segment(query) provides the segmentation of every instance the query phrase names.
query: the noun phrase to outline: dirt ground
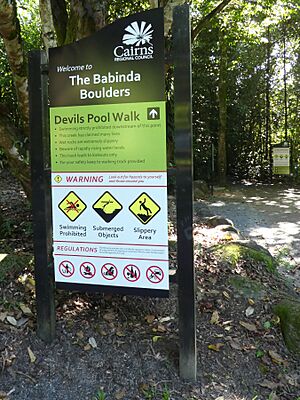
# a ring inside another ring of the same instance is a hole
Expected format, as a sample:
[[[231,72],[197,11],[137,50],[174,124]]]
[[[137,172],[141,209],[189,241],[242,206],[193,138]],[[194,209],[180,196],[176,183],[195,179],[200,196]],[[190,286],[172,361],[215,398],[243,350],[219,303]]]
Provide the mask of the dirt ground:
[[[282,267],[282,273],[286,274],[287,269],[295,270],[295,273],[290,275],[295,284],[300,288],[300,188],[287,186],[282,184],[253,184],[248,183],[244,184],[231,185],[229,189],[220,188],[216,188],[213,196],[206,203],[213,214],[218,214],[230,219],[245,237],[250,238],[269,250],[273,256],[281,257],[284,262],[286,269]]]
[[[202,245],[196,248],[195,261],[197,280],[197,327],[198,371],[196,383],[182,381],[178,376],[178,340],[177,283],[171,283],[170,299],[159,299],[114,295],[70,293],[65,291],[56,291],[56,310],[57,316],[56,339],[48,346],[37,337],[32,254],[32,238],[30,210],[19,185],[3,170],[0,174],[0,209],[6,221],[0,236],[0,287],[1,291],[0,308],[0,399],[19,400],[144,400],[300,400],[300,360],[288,352],[283,342],[278,319],[273,314],[272,307],[285,291],[289,291],[282,279],[269,273],[260,263],[242,263],[234,270],[227,264],[218,262],[207,250],[212,240],[206,236],[201,220],[208,210],[204,203],[196,203],[195,243]],[[262,286],[259,295],[255,292],[241,293],[230,283],[233,278],[255,279]],[[170,220],[174,222],[174,202],[170,201]],[[218,198],[210,202],[209,207],[216,207],[222,200]],[[175,234],[175,226],[170,223],[170,234]],[[174,265],[174,247],[169,254]]]

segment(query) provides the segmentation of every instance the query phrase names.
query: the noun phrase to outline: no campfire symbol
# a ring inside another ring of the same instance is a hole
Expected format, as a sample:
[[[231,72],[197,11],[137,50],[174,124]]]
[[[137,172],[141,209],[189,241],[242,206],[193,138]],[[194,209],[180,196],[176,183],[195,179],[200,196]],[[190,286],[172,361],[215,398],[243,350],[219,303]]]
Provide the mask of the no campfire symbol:
[[[84,278],[89,279],[93,278],[94,277],[96,273],[96,269],[94,265],[92,263],[88,262],[83,262],[80,266],[80,273]]]

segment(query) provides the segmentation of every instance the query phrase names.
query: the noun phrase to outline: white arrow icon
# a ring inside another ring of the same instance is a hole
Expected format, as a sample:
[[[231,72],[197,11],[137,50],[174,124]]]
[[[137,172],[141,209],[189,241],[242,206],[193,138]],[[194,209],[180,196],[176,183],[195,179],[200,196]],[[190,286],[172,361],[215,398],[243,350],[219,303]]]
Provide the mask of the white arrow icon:
[[[150,117],[153,119],[155,119],[157,117],[158,113],[155,109],[152,109],[149,113]]]

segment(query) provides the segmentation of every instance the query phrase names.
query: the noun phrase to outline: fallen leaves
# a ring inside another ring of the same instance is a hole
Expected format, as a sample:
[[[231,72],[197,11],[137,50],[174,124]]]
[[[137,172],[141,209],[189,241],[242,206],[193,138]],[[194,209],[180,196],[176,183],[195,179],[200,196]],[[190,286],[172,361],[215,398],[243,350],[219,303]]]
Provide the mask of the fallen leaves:
[[[161,340],[162,336],[155,335],[157,336],[153,336],[152,339],[153,343],[156,343],[160,338]]]
[[[9,316],[6,316],[6,319],[9,323],[10,324],[14,326],[17,326],[17,322],[15,318],[11,316],[7,315]]]
[[[8,313],[6,312],[1,312],[0,315],[0,321],[3,322],[4,322],[6,318]]]
[[[213,344],[209,344],[208,346],[208,349],[218,352],[219,352],[224,345],[224,343],[217,343]]]
[[[145,317],[145,321],[150,325],[155,321],[156,317],[153,315],[146,315]]]
[[[103,319],[108,322],[112,322],[115,321],[116,317],[116,316],[113,312],[109,311],[111,312],[108,312],[103,315]]]
[[[254,307],[250,306],[246,309],[245,313],[246,317],[247,317],[251,316],[254,312],[255,311]]]
[[[238,339],[231,339],[229,342],[230,345],[233,349],[242,351],[243,349],[243,347]]]
[[[27,350],[29,357],[31,363],[35,363],[36,361],[36,357],[34,353],[33,352],[29,346],[27,349]]]
[[[210,322],[212,324],[219,324],[219,317],[220,319],[218,311],[214,310],[216,311],[213,311]]]
[[[161,333],[165,333],[167,330],[165,326],[161,324],[158,324],[156,330],[157,332]]]
[[[89,339],[89,343],[91,347],[95,349],[96,347],[97,349],[97,343],[94,337],[90,337]]]
[[[268,353],[271,358],[271,360],[275,363],[280,365],[285,363],[285,362],[281,356],[276,352],[272,350],[269,350]]]
[[[239,324],[247,330],[251,332],[257,332],[257,328],[255,324],[250,323],[242,321],[239,321]]]
[[[276,388],[280,385],[277,383],[273,382],[266,379],[262,382],[258,384],[262,387],[263,387],[267,388],[271,390],[278,389]]]
[[[29,317],[33,315],[32,311],[31,310],[28,306],[23,303],[20,303],[19,306],[21,310],[25,316],[29,316]]]
[[[118,390],[115,394],[115,398],[116,400],[120,400],[124,398],[126,394],[126,392],[124,388],[120,390]]]
[[[8,400],[10,395],[15,392],[15,388],[12,389],[8,392],[7,393],[1,390],[0,391],[0,400]]]

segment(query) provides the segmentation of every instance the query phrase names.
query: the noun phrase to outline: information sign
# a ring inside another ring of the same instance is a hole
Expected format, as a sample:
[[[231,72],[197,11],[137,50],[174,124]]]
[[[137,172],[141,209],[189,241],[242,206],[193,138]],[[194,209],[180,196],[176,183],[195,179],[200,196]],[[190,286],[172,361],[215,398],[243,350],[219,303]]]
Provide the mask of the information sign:
[[[273,173],[275,174],[286,175],[290,174],[290,148],[287,144],[286,146],[280,145],[275,145],[273,148],[272,154],[273,158]]]
[[[98,290],[107,286],[111,289],[126,288],[129,293],[133,289],[155,296],[166,296],[168,291],[167,173],[166,168],[166,135],[163,13],[162,9],[154,9],[119,20],[91,36],[64,47],[49,49],[49,82],[52,188],[53,238],[55,277],[58,287],[74,286],[80,290],[80,286],[92,285]]]

